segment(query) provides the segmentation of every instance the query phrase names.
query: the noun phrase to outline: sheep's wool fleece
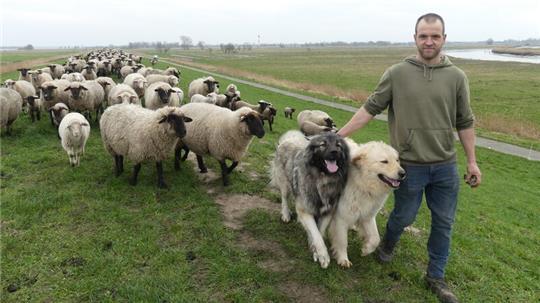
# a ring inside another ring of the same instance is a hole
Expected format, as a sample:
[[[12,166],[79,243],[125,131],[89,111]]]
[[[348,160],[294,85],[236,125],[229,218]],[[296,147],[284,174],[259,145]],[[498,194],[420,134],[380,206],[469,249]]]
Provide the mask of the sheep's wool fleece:
[[[247,114],[256,112],[246,107],[234,111],[214,105],[205,103],[189,103],[181,107],[185,115],[193,119],[193,121],[186,124],[187,135],[182,140],[189,148],[190,150],[199,155],[211,154],[215,158],[220,161],[227,159],[239,162],[253,138],[246,123],[240,122],[241,117]]]
[[[165,159],[172,154],[174,147],[179,139],[170,125],[166,122],[160,124],[159,121],[165,116],[173,112],[182,117],[182,112],[179,108],[173,107],[167,107],[161,108],[155,111],[131,104],[118,104],[107,108],[103,114],[100,123],[102,140],[105,148],[112,156],[119,155],[125,156],[130,160],[136,163],[142,162],[146,160],[161,161]]]

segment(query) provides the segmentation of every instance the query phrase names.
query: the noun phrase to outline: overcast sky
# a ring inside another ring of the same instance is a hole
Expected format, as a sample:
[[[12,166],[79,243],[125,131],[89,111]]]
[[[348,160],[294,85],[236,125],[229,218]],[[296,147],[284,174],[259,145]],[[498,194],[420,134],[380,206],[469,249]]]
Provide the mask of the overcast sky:
[[[78,0],[1,0],[1,46],[17,46],[32,44],[37,47],[54,46],[68,46],[119,45],[134,41],[158,41],[177,42],[182,34],[191,37],[195,45],[199,40],[209,44],[229,43],[257,43],[259,34],[261,43],[291,43],[345,41],[378,41],[407,42],[412,41],[415,19],[426,12],[434,12],[444,16],[448,41],[484,41],[491,37],[495,40],[540,38],[540,0],[473,0],[434,1],[420,0],[396,1],[324,0],[277,0],[267,1],[245,0],[200,0],[184,1],[154,0],[150,1]]]

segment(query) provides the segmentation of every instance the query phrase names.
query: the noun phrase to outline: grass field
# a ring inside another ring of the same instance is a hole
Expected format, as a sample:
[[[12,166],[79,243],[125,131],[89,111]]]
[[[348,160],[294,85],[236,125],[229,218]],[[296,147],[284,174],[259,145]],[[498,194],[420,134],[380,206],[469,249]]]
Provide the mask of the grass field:
[[[305,233],[298,223],[282,224],[277,212],[265,210],[264,205],[279,209],[277,191],[268,188],[267,169],[277,140],[286,130],[296,128],[296,121],[284,119],[280,111],[273,132],[267,132],[264,138],[254,140],[241,166],[231,175],[231,187],[223,188],[219,179],[200,179],[191,162],[184,163],[180,172],[173,171],[172,157],[164,164],[165,178],[170,190],[157,190],[155,168],[151,162],[143,165],[136,188],[127,183],[132,163],[127,163],[125,173],[117,179],[113,175],[113,162],[102,146],[98,126],[93,122],[91,136],[79,168],[71,168],[54,130],[47,118],[33,124],[26,115],[15,122],[12,136],[1,138],[0,188],[1,258],[1,302],[295,302],[437,302],[424,285],[422,278],[427,260],[425,247],[429,230],[429,211],[423,205],[414,226],[420,231],[416,234],[405,233],[392,264],[381,266],[370,256],[360,257],[360,242],[351,231],[349,253],[353,268],[340,269],[333,260],[329,268],[324,270],[311,261]],[[446,276],[463,302],[538,302],[540,298],[539,259],[536,251],[540,244],[540,233],[538,229],[540,164],[480,148],[476,151],[485,182],[476,190],[462,185],[453,239],[452,254]],[[342,126],[352,114],[239,84],[243,98],[250,100],[266,99],[278,107],[292,106],[298,109],[324,109]],[[387,140],[387,125],[382,122],[374,121],[353,137],[356,141]],[[234,217],[241,225],[231,229],[223,224],[231,223],[227,210],[238,205],[241,200],[252,203],[244,217]],[[187,83],[202,74],[182,69],[181,88],[187,93]],[[387,214],[394,202],[390,199],[378,219],[379,231],[383,233]],[[459,149],[460,174],[464,172],[463,151]],[[218,166],[212,159],[206,159],[207,166],[215,171]],[[219,78],[224,87],[230,82]],[[223,207],[214,202],[222,201]]]
[[[61,55],[66,55],[66,60],[69,54],[74,53],[74,50],[33,50],[29,51],[0,51],[0,64],[1,66],[17,62],[25,61],[35,59],[39,59]]]
[[[258,49],[225,55],[220,50],[208,51],[194,50],[188,51],[178,50],[169,52],[169,58],[181,61],[183,64],[208,68],[223,73],[303,92],[338,102],[351,99],[358,107],[374,89],[385,69],[415,52],[413,48],[317,48],[311,49],[300,48],[296,49]],[[471,104],[477,120],[478,131],[482,136],[540,150],[540,65],[508,62],[496,62],[467,60],[452,58],[453,63],[464,70],[469,77],[471,92]],[[145,52],[153,54],[150,50]]]

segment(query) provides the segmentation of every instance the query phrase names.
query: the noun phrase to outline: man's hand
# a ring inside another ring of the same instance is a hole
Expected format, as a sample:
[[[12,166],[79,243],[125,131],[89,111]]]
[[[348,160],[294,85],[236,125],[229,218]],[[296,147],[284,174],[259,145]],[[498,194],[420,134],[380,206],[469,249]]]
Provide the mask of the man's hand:
[[[482,175],[480,170],[477,164],[475,163],[468,163],[467,168],[467,174],[464,176],[465,182],[473,188],[477,187],[481,184],[482,180]]]

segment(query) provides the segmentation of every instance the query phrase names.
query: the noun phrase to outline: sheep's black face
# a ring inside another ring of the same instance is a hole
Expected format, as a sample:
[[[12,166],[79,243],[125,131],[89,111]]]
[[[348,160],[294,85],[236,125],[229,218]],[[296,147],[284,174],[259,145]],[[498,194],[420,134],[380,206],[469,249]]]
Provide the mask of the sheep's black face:
[[[326,118],[325,121],[326,122],[326,126],[330,128],[335,127],[335,124],[331,118]]]
[[[28,73],[28,71],[31,69],[22,68],[20,69],[18,69],[23,77],[26,77]]]
[[[186,133],[186,130],[185,123],[191,122],[192,120],[191,118],[183,116],[179,116],[175,114],[170,114],[165,117],[161,119],[159,123],[162,123],[167,122],[171,127],[174,131],[177,137],[181,138],[185,137]]]
[[[251,113],[246,115],[241,119],[241,121],[246,123],[251,134],[257,136],[258,138],[262,138],[263,137],[265,133],[262,122],[261,118],[256,114]]]
[[[28,103],[31,107],[34,107],[35,105],[35,100],[39,98],[35,96],[29,96],[26,98]]]
[[[43,96],[43,97],[45,100],[46,101],[50,101],[53,99],[54,95],[54,90],[58,87],[50,85],[52,86],[42,87],[41,89]]]
[[[179,72],[175,71],[177,70],[173,70],[173,75],[177,77],[178,79],[180,76]]]
[[[73,99],[78,100],[81,98],[81,91],[86,90],[87,90],[86,88],[82,86],[77,86],[79,87],[69,87],[65,90],[67,91],[68,90],[70,91],[73,98]]]
[[[216,88],[216,87],[220,87],[218,86],[219,82],[215,81],[207,80],[203,82],[206,83],[209,92],[214,92]]]
[[[165,104],[166,103],[168,103],[172,92],[174,91],[172,90],[165,90],[161,88],[159,88],[155,90],[157,92],[161,102]]]

